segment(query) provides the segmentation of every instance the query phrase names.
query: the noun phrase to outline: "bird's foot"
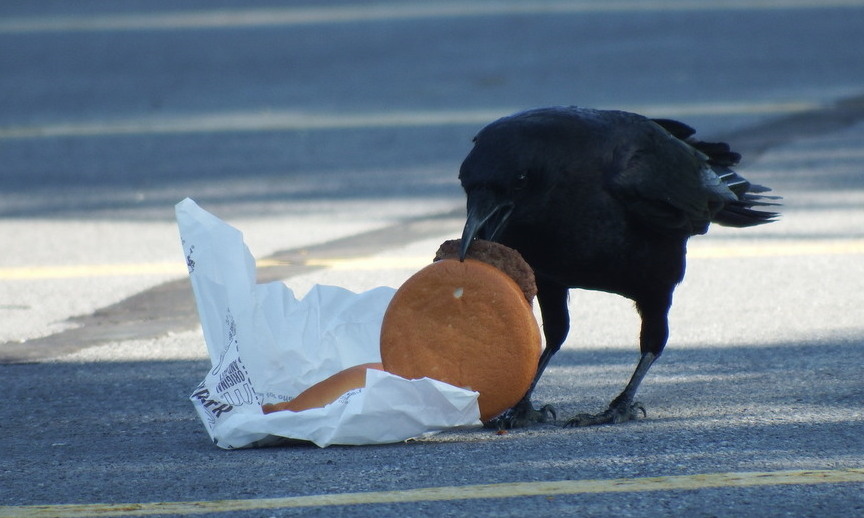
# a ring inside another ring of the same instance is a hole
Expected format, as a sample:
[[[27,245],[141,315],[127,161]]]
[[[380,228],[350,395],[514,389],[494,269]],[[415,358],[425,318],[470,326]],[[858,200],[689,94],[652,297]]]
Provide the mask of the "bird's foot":
[[[484,423],[484,427],[487,428],[500,430],[526,427],[538,423],[554,422],[557,418],[557,414],[554,408],[550,405],[545,405],[538,409],[534,408],[529,400],[522,400],[513,407],[509,409],[497,417],[490,420]]]
[[[564,425],[566,427],[581,427],[605,424],[616,424],[638,419],[642,417],[647,417],[647,413],[644,406],[638,402],[614,400],[604,412],[597,414],[578,414],[567,421]]]

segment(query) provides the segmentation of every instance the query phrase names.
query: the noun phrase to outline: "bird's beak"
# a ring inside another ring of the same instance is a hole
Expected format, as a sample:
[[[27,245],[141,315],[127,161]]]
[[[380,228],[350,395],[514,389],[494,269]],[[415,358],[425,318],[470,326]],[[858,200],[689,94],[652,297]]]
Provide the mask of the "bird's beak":
[[[513,204],[508,202],[500,203],[495,201],[489,197],[483,197],[469,196],[467,219],[463,230],[459,258],[463,262],[472,242],[476,238],[494,241],[503,228],[513,209]]]

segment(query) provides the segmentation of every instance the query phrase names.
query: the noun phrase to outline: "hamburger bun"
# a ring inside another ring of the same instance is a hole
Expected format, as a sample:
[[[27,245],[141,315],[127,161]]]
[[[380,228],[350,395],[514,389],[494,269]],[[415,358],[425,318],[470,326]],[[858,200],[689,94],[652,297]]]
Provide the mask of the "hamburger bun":
[[[364,387],[367,369],[383,370],[382,363],[368,363],[354,366],[339,372],[320,382],[310,387],[291,400],[279,403],[262,405],[262,411],[266,414],[285,410],[298,412],[312,408],[323,407],[332,402],[351,390]]]
[[[479,405],[482,421],[486,422],[514,405],[525,395],[535,375],[541,348],[540,332],[527,297],[513,279],[495,267],[475,259],[442,259],[426,267],[407,280],[396,292],[384,315],[381,332],[381,355],[385,371],[410,379],[427,377],[479,392]],[[515,251],[506,249],[524,262]],[[533,285],[533,274],[528,267],[528,271]]]

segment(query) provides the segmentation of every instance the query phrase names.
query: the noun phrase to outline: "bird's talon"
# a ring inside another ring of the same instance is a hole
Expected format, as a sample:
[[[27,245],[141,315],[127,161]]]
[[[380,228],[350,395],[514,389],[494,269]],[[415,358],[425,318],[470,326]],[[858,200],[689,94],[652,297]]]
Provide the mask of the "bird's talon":
[[[539,422],[546,422],[550,421],[546,418],[547,414],[551,416],[551,422],[557,422],[557,412],[552,405],[547,404],[540,408],[539,411],[543,416]]]
[[[545,405],[538,409],[534,409],[530,402],[521,402],[497,417],[483,424],[485,428],[495,429],[499,432],[508,429],[527,427],[533,424],[550,422],[549,415],[552,423],[557,419],[557,413],[552,405]]]
[[[639,411],[643,417],[647,417],[647,412],[644,406],[638,402],[630,402],[632,403],[617,404],[613,403],[606,411],[598,414],[579,414],[568,420],[563,427],[581,427],[605,424],[616,424],[639,419]]]

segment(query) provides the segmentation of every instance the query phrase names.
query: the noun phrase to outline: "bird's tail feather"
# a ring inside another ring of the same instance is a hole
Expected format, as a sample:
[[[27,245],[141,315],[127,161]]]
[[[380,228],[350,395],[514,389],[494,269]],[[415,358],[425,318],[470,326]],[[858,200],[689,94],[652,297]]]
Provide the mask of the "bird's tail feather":
[[[779,216],[778,212],[754,209],[754,207],[762,207],[779,206],[781,197],[763,194],[772,191],[767,187],[751,183],[726,166],[720,166],[709,160],[709,164],[725,185],[736,195],[737,199],[728,202],[713,216],[712,221],[721,225],[735,227],[748,227],[772,222]]]
[[[706,156],[708,164],[726,186],[736,195],[737,199],[729,202],[715,214],[711,221],[725,226],[744,227],[759,225],[773,221],[780,215],[776,212],[753,209],[757,207],[778,206],[779,196],[770,196],[763,194],[772,190],[767,187],[751,183],[731,169],[741,161],[741,155],[731,150],[728,144],[721,142],[704,142],[693,137],[695,130],[686,124],[670,119],[651,119],[675,137],[685,142]]]

